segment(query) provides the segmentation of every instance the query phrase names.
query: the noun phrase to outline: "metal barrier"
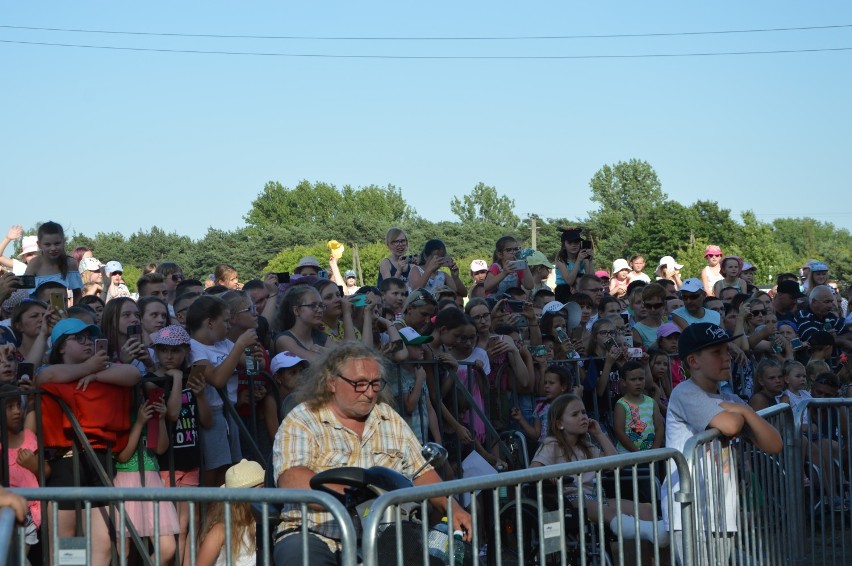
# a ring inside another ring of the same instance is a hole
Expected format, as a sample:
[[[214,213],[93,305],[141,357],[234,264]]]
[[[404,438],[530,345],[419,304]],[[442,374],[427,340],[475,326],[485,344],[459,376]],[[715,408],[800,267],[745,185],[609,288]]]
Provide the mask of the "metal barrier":
[[[13,558],[11,554],[12,540],[16,520],[13,509],[9,507],[0,508],[0,560],[5,564],[11,564]]]
[[[332,514],[341,531],[341,566],[355,566],[357,557],[357,541],[355,529],[348,513],[339,500],[328,494],[309,490],[281,489],[159,488],[42,488],[12,491],[30,500],[55,503],[66,501],[78,501],[83,503],[87,524],[91,524],[93,503],[109,502],[118,524],[129,522],[125,509],[125,501],[138,501],[168,503],[188,502],[190,510],[190,532],[196,532],[196,511],[199,505],[224,503],[225,542],[222,549],[227,565],[231,565],[231,513],[233,505],[250,503],[256,520],[257,544],[257,563],[267,566],[272,563],[272,539],[278,521],[272,505],[287,504],[299,505],[301,514],[307,515],[309,505],[319,505]],[[55,528],[49,528],[52,564],[89,564],[92,556],[93,542],[89,532],[83,537],[68,539],[58,537]],[[128,547],[126,539],[113,531],[111,535],[115,545],[111,550],[117,552],[118,564],[125,565],[128,560]],[[160,563],[159,531],[159,504],[154,504],[154,533],[151,538],[153,562]],[[15,542],[19,558],[18,564],[25,565],[24,526],[16,529]],[[56,505],[51,505],[52,511],[44,514],[44,522],[50,522],[51,527],[58,525],[58,510]],[[189,537],[189,563],[196,564],[198,547],[194,537]],[[303,548],[307,549],[309,530],[304,526],[296,536],[301,535]],[[60,552],[77,557],[84,561],[60,562]],[[0,515],[0,535],[3,531],[7,512]],[[309,555],[305,551],[303,561],[304,566],[309,565]]]
[[[783,451],[777,455],[769,455],[748,442],[724,437],[715,428],[705,431],[688,440],[683,452],[689,462],[695,488],[696,563],[700,565],[735,564],[799,564],[803,559],[802,517],[800,500],[802,476],[801,447],[794,424],[792,408],[785,404],[779,404],[757,413],[780,431],[783,441]]]
[[[802,510],[801,531],[807,535],[806,552],[809,564],[849,564],[852,559],[852,492],[852,441],[849,434],[852,429],[852,398],[821,398],[804,400],[796,408],[796,431],[804,447],[800,452],[805,459],[806,465],[795,479],[799,488],[798,507]],[[803,473],[808,477],[808,487],[803,489],[804,478]]]
[[[669,494],[668,500],[682,502],[684,531],[683,540],[684,564],[692,565],[693,539],[692,484],[686,460],[678,450],[662,448],[654,450],[586,460],[416,487],[385,493],[374,502],[363,525],[362,552],[365,566],[385,566],[392,560],[397,564],[429,564],[430,554],[436,551],[434,544],[424,545],[415,542],[436,538],[435,531],[428,528],[428,520],[416,523],[402,520],[402,506],[413,507],[422,518],[428,518],[428,500],[440,499],[449,507],[454,496],[471,495],[472,542],[470,546],[452,537],[452,526],[437,535],[448,539],[446,546],[437,550],[448,555],[451,562],[501,564],[529,564],[537,557],[540,565],[551,559],[562,564],[611,564],[613,550],[623,565],[626,554],[630,554],[629,564],[658,563],[667,558],[674,564],[674,548],[663,551],[672,533],[664,530],[659,516],[660,506],[657,472],[668,471],[670,462],[681,476],[680,494]],[[608,532],[609,517],[618,515],[641,502],[648,521],[640,521],[638,515],[618,521],[615,533]],[[653,534],[648,541],[652,546],[642,545],[639,538],[625,543],[627,531],[648,533],[649,528]],[[585,496],[574,498],[564,495],[574,485],[583,485]],[[446,520],[452,525],[453,518],[451,510]],[[591,492],[587,491],[590,481],[595,482]],[[576,506],[572,501],[586,502]]]

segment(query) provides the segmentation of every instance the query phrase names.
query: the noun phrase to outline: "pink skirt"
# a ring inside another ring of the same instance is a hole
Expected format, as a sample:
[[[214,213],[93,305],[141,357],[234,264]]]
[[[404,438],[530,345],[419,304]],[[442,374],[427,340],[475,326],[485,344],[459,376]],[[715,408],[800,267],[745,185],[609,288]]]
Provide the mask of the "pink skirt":
[[[154,512],[155,502],[145,501],[126,501],[124,505],[126,516],[141,537],[149,537],[154,535]],[[159,502],[159,536],[172,535],[180,533],[180,525],[174,503],[170,502]],[[117,472],[113,482],[115,487],[142,487],[139,471],[131,472]],[[144,472],[145,480],[145,487],[164,487],[158,472],[148,471]],[[129,532],[122,527],[122,536],[129,537]]]

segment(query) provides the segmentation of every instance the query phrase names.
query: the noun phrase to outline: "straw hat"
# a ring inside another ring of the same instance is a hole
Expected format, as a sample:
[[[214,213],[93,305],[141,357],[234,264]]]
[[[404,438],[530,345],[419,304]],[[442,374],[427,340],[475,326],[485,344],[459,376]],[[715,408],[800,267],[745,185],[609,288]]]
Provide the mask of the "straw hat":
[[[232,466],[226,471],[225,482],[221,487],[234,488],[252,488],[265,482],[265,472],[259,463],[242,459],[239,463]]]

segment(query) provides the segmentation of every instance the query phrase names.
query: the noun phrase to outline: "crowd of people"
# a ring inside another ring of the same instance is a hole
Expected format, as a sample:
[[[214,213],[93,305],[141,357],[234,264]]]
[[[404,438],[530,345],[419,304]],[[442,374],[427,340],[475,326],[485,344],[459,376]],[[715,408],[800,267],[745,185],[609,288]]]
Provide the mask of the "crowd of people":
[[[261,280],[242,281],[234,267],[222,262],[205,281],[184,277],[181,266],[168,260],[146,266],[132,295],[123,279],[122,258],[97,258],[97,249],[77,248],[69,256],[62,226],[48,221],[32,236],[13,225],[0,249],[21,238],[19,257],[0,256],[5,271],[0,279],[1,398],[5,406],[9,485],[19,487],[83,485],[261,487],[267,470],[278,487],[306,487],[313,474],[342,465],[384,465],[409,474],[423,462],[417,446],[432,440],[461,456],[440,470],[427,469],[414,483],[430,483],[464,475],[460,460],[474,453],[498,469],[512,468],[496,436],[507,430],[524,434],[533,466],[669,446],[682,449],[687,437],[710,426],[732,436],[744,430],[766,451],[780,451],[778,434],[754,412],[782,401],[796,407],[806,398],[852,396],[846,356],[852,351],[848,294],[841,294],[824,261],[808,261],[800,274],[780,273],[772,290],[754,287],[754,264],[708,245],[705,269],[689,278],[671,255],[662,258],[650,277],[642,254],[616,260],[603,270],[581,228],[562,229],[560,250],[532,250],[510,235],[497,239],[491,258],[459,267],[441,239],[427,240],[419,253],[410,254],[406,231],[392,227],[387,233],[388,256],[380,262],[377,284],[357,287],[354,272],[341,273],[334,255],[325,262],[303,257],[288,276],[270,272]],[[188,537],[200,537],[205,561],[219,560],[224,544],[221,513],[209,512],[199,533],[189,532],[188,507],[161,505],[158,519],[160,558],[165,564],[186,551]],[[624,503],[604,510],[606,520],[630,536],[667,538],[644,509]],[[338,536],[322,513],[311,512],[312,554],[334,564]],[[276,564],[299,558],[301,537],[290,537],[301,518],[294,510],[284,511],[276,538]],[[86,459],[74,470],[74,435],[58,399],[71,410],[108,477]],[[109,517],[100,511],[86,528],[93,541],[93,564],[110,562]],[[155,535],[152,504],[128,501],[128,518],[143,538]],[[234,557],[252,554],[254,527],[249,513],[242,513],[233,540]],[[848,448],[848,431],[841,426],[809,441],[832,455]],[[73,505],[59,504],[58,536],[73,536],[77,526]],[[27,544],[36,544],[43,509],[29,502]],[[452,513],[456,527],[469,538],[469,517],[461,506]],[[838,486],[828,486],[826,496],[833,507],[848,506]],[[582,504],[592,488],[585,483],[568,494],[575,505]],[[35,390],[42,391],[42,423],[35,423]],[[636,533],[632,514],[642,519]]]

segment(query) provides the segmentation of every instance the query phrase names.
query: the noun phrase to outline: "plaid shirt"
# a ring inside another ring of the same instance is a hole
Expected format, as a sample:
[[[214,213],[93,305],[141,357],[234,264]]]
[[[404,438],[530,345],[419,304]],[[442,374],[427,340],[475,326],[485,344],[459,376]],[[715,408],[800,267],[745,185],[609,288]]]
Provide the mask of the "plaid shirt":
[[[377,404],[368,417],[361,437],[340,423],[327,405],[313,412],[303,403],[294,408],[283,421],[275,437],[273,451],[274,474],[276,482],[282,473],[290,468],[304,466],[317,473],[334,468],[349,466],[368,468],[374,466],[383,466],[397,471],[407,476],[413,473],[426,462],[420,453],[421,445],[410,428],[392,407],[384,403]],[[332,550],[337,551],[341,530],[329,512],[309,510],[307,518],[309,530],[323,537]],[[278,532],[302,528],[302,520],[299,505],[284,505]]]

